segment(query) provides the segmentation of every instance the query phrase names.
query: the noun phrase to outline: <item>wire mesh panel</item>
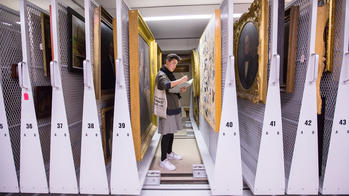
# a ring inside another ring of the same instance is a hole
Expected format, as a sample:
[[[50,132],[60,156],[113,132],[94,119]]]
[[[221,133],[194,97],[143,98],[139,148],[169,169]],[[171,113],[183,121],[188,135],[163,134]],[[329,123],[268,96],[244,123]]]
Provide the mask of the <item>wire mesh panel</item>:
[[[1,81],[0,85],[2,85],[3,89],[4,101],[7,117],[10,135],[14,157],[17,172],[19,169],[19,162],[20,140],[20,132],[21,98],[21,90],[18,83],[18,79],[12,79],[11,76],[12,71],[11,70],[12,64],[16,64],[22,60],[22,54],[20,25],[20,21],[19,12],[10,9],[0,4],[0,41],[1,45],[0,52],[0,59]]]
[[[58,40],[60,43],[60,56],[61,68],[62,86],[67,117],[68,122],[73,155],[74,160],[74,164],[78,169],[80,166],[81,140],[82,117],[83,97],[83,77],[82,73],[73,73],[68,71],[69,58],[71,58],[71,51],[68,50],[69,42],[68,21],[68,15],[66,5],[59,3],[58,6],[58,25],[59,33]]]
[[[310,21],[311,5],[309,0],[299,0],[292,2],[292,5],[297,5],[300,9],[299,23],[298,30],[298,44],[296,59],[296,65],[294,87],[295,85],[294,92],[289,94],[285,93],[281,93],[282,120],[283,126],[284,155],[286,176],[286,179],[288,179],[295,141],[298,123],[298,121],[301,105],[306,74],[307,69],[307,65],[309,48],[309,39],[310,33],[309,29]]]
[[[326,98],[322,100],[325,102],[325,117],[323,139],[323,143],[322,150],[323,151],[322,158],[321,171],[322,178],[324,173],[326,165],[329,146],[332,127],[336,102],[337,93],[338,89],[338,85],[342,63],[343,54],[344,26],[344,16],[345,10],[344,1],[340,0],[336,0],[335,5],[336,3],[335,10],[335,26],[333,58],[333,72],[331,73],[328,72],[323,74],[323,76],[321,79],[320,86],[321,96]]]

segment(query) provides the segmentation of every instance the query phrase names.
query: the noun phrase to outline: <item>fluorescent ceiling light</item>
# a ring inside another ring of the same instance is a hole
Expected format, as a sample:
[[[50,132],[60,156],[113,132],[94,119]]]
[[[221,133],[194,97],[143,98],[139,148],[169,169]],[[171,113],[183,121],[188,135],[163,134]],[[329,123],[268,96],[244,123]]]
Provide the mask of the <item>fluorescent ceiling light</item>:
[[[179,20],[188,20],[205,19],[209,19],[213,16],[211,15],[177,15],[173,16],[164,16],[146,17],[142,18],[146,21],[162,21]],[[242,14],[233,14],[233,18],[237,18],[241,17]]]
[[[211,15],[177,15],[175,16],[164,16],[148,17],[144,17],[144,20],[147,21],[161,21],[178,20],[187,20],[204,19],[209,19],[213,16]]]

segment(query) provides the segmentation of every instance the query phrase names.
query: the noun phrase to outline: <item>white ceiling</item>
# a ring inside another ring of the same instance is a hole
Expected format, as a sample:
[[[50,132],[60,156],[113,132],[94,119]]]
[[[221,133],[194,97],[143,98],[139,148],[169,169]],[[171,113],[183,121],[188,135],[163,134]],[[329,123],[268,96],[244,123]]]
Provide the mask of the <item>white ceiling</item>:
[[[195,48],[202,33],[209,19],[198,19],[194,20],[159,21],[148,21],[147,23],[159,44],[162,50],[190,50]],[[209,15],[213,14],[215,9],[219,8],[222,0],[162,0],[124,0],[130,9],[138,9],[143,17],[165,16],[186,15]],[[252,0],[234,0],[234,13],[238,13],[240,14],[246,12]],[[83,15],[83,8],[84,0],[62,0],[66,5],[74,9],[78,12]],[[115,17],[115,0],[94,0],[104,7],[111,15]],[[0,0],[0,3],[5,5],[15,10],[19,10],[19,0]],[[47,11],[48,11],[51,0],[28,0],[31,2]]]

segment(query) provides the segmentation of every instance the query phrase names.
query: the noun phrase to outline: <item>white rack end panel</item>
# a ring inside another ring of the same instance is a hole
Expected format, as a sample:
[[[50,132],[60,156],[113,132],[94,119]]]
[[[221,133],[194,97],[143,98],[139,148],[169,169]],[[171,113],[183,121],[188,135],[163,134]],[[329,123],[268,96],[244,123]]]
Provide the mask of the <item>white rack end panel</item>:
[[[312,194],[317,195],[319,186],[318,159],[318,145],[317,112],[316,84],[318,69],[319,56],[315,54],[315,39],[317,8],[317,0],[311,0],[311,17],[310,30],[309,53],[309,57],[305,82],[304,87],[302,102],[298,123],[295,143],[288,182],[287,194]]]
[[[18,63],[18,68],[19,84],[22,90],[21,95],[21,114],[20,159],[20,192],[25,193],[48,193],[48,189],[43,157],[39,135],[37,122],[33,98],[31,82],[29,74],[29,68],[30,62],[28,61],[29,57],[29,39],[27,15],[27,0],[21,0],[20,3],[21,38],[22,42],[22,46],[23,62]]]
[[[235,58],[231,57],[227,69],[228,70],[227,75],[231,74],[232,77],[226,77],[226,81],[224,91],[220,129],[217,147],[217,152],[214,170],[214,182],[212,191],[213,195],[242,195],[242,176],[241,155],[240,142],[239,125],[237,109],[237,103],[235,83],[234,70],[233,66]]]
[[[256,172],[255,183],[253,189],[253,193],[257,195],[284,194],[285,192],[285,178],[284,163],[283,144],[282,129],[281,110],[280,93],[279,80],[276,73],[275,74],[274,82],[273,80],[272,73],[269,81],[268,88],[265,112],[263,123],[262,133],[260,146]],[[271,66],[271,70],[279,70],[275,67],[279,65],[280,59],[279,55],[272,56]]]
[[[77,181],[75,168],[73,158],[68,124],[63,92],[61,74],[60,55],[60,46],[58,40],[59,33],[58,22],[58,4],[59,0],[52,0],[52,35],[53,41],[52,45],[54,53],[54,57],[50,64],[50,73],[52,89],[52,105],[51,128],[50,170],[50,193],[78,193]]]
[[[18,183],[17,178],[12,149],[7,121],[5,108],[1,83],[0,84],[0,158],[1,156],[0,163],[0,192],[9,192],[14,193],[19,192]]]
[[[220,123],[220,130],[217,145],[217,150],[214,168],[213,180],[211,187],[212,195],[242,195],[242,170],[241,159],[240,138],[239,129],[238,112],[236,90],[234,65],[233,46],[233,0],[227,0],[221,5],[222,12],[222,16],[226,22],[222,22],[222,27],[222,31],[226,29],[225,34],[227,37],[228,43],[222,47],[222,54],[226,54],[223,58],[227,58],[225,62],[227,64],[223,98],[222,109],[222,113]],[[227,25],[227,27],[223,26],[223,25]]]
[[[255,183],[253,189],[253,193],[257,195],[283,195],[285,192],[285,177],[284,162],[282,128],[280,90],[279,79],[280,61],[280,57],[277,53],[278,23],[278,0],[273,0],[272,3],[271,45],[272,45],[271,49],[272,55],[270,63],[270,70],[266,104],[263,123],[262,132],[256,171]]]
[[[139,195],[141,191],[140,183],[134,147],[129,110],[125,83],[123,70],[123,66],[119,59],[118,59],[116,64],[118,69],[117,75],[117,79],[115,91],[114,113],[113,134],[112,156],[111,173],[111,180],[110,184],[111,190],[111,194],[116,194]]]
[[[97,107],[96,103],[91,62],[91,52],[90,48],[91,44],[91,26],[90,16],[94,14],[91,10],[93,10],[93,8],[90,0],[85,0],[84,4],[86,9],[85,8],[86,49],[87,59],[83,62],[84,82],[83,114],[82,120],[81,153],[80,176],[80,194],[109,194],[107,176],[102,145],[102,141],[99,124]]]
[[[21,130],[20,153],[20,189],[22,193],[48,193],[47,181],[46,176],[42,153],[35,111],[33,98],[28,69],[28,65],[24,63],[18,63],[18,70],[20,85],[22,89],[21,98]]]
[[[328,155],[326,167],[325,171],[324,176],[323,186],[321,190],[322,194],[349,194],[349,124],[349,113],[348,109],[349,91],[349,53],[348,49],[349,39],[349,1],[344,1],[345,5],[344,33],[343,56],[340,78],[339,82],[337,98],[333,122]]]
[[[78,189],[77,184],[75,168],[72,153],[69,130],[68,125],[66,114],[63,92],[61,81],[61,71],[59,65],[52,61],[50,65],[52,90],[52,105],[51,128],[51,137],[50,160],[50,193],[78,193]]]

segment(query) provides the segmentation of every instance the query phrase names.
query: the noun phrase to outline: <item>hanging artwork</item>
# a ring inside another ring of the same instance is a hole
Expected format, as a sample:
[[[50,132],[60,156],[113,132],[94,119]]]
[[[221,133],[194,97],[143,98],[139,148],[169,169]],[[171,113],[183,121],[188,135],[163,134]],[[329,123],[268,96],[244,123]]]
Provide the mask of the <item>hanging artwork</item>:
[[[112,17],[103,7],[99,6],[98,8],[95,8],[94,17],[94,64],[93,62],[94,70],[94,81],[96,97],[97,99],[102,100],[113,98],[115,90],[115,85],[116,67],[115,63],[116,51],[116,22]]]
[[[113,126],[113,121],[114,111],[114,107],[108,107],[102,109],[102,138],[103,148],[106,166],[108,164],[111,159],[112,149],[112,144]]]
[[[266,99],[267,79],[268,48],[268,25],[269,9],[267,0],[255,0],[251,5],[248,12],[243,14],[238,21],[234,22],[234,55],[236,59],[235,63],[237,91],[238,96],[248,99],[255,103],[260,101],[265,103]]]
[[[200,67],[200,112],[213,129],[217,132],[219,131],[221,110],[221,21],[221,17],[220,10],[215,10],[215,14],[206,27],[200,39],[198,48]]]
[[[192,96],[192,103],[193,115],[197,125],[199,126],[200,122],[199,121],[199,115],[200,91],[200,67],[198,54],[197,50],[193,50],[192,53],[191,63],[192,67],[192,77],[194,80],[193,79]]]
[[[70,55],[68,66],[68,70],[72,72],[76,72],[77,71],[81,72],[83,69],[83,62],[86,58],[85,33],[85,25],[83,16],[82,16],[75,11],[69,7],[67,8],[68,18],[68,31],[70,36],[69,37],[70,39],[68,47],[69,47]]]
[[[34,89],[33,95],[36,117],[39,119],[47,118],[51,116],[52,100],[52,87],[50,86],[35,86]]]
[[[324,71],[333,72],[333,49],[334,45],[333,41],[334,37],[334,16],[335,0],[320,0],[317,10],[316,38],[315,45],[315,53],[319,55],[318,73],[317,86],[316,84],[317,92],[317,114],[321,114],[322,101],[321,97],[320,86],[322,75]]]
[[[51,44],[50,21],[50,17],[48,14],[42,13],[41,14],[41,29],[42,43],[43,59],[44,75],[47,77],[51,76],[50,75],[50,63],[52,60],[52,49]]]
[[[138,10],[129,10],[129,45],[130,79],[130,87],[131,123],[133,135],[136,157],[137,161],[141,161],[147,150],[153,136],[156,130],[156,118],[152,113],[151,107],[152,105],[154,92],[155,78],[157,71],[158,63],[157,65],[158,53],[157,45],[154,38],[154,37],[149,28],[142,18]]]
[[[291,7],[285,11],[285,21],[284,30],[285,34],[284,45],[284,54],[283,64],[280,64],[280,66],[283,66],[281,70],[280,83],[280,89],[286,92],[287,93],[292,93],[294,90],[295,73],[296,61],[297,48],[298,36],[298,32],[299,10],[299,6],[293,6]]]

